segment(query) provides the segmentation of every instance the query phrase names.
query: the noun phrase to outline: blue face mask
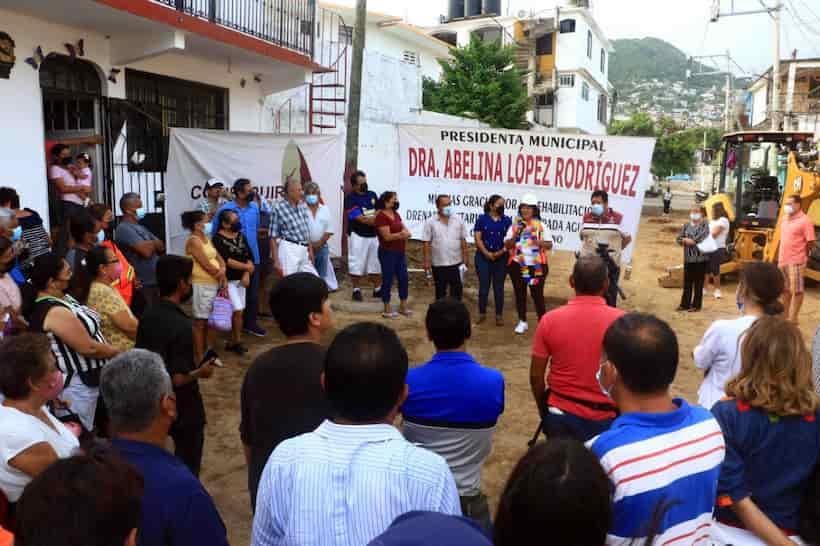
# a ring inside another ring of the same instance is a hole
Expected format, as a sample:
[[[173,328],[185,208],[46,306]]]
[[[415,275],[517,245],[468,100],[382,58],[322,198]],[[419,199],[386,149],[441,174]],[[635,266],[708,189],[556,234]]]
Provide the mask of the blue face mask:
[[[138,220],[142,220],[146,215],[146,211],[144,207],[141,207],[135,211],[135,214]]]
[[[22,226],[18,226],[12,231],[11,240],[14,242],[18,241],[21,238],[22,234]]]
[[[204,233],[207,237],[211,237],[212,233],[212,229],[213,227],[211,223],[206,223],[204,226]]]
[[[593,204],[591,208],[592,212],[593,215],[599,217],[603,215],[604,213],[604,206],[601,204]]]
[[[449,217],[451,216],[453,211],[451,206],[447,206],[442,209],[442,213],[445,217]]]
[[[105,232],[102,230],[101,229],[98,233],[97,238],[97,242],[100,244],[104,242],[105,240]]]
[[[319,199],[318,195],[306,195],[305,199],[308,205],[315,205],[319,203]]]

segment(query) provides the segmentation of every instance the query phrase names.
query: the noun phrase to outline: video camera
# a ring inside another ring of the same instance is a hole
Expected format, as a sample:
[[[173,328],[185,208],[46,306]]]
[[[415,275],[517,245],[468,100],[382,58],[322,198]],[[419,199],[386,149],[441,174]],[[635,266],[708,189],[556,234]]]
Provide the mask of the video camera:
[[[615,287],[618,293],[623,300],[628,298],[619,285],[619,268],[611,256],[615,251],[611,249],[609,243],[606,241],[597,240],[596,243],[595,253],[604,261],[608,269],[610,285]]]

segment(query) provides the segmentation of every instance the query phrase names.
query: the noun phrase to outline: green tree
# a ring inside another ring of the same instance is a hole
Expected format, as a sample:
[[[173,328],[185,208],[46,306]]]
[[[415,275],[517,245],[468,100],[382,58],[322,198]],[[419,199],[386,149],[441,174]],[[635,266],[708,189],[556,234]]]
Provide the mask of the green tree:
[[[423,103],[425,109],[446,114],[474,118],[495,128],[520,129],[526,127],[526,114],[531,106],[524,80],[527,74],[515,66],[514,46],[502,46],[500,41],[486,43],[472,35],[469,46],[451,49],[451,59],[438,61],[443,71],[440,83],[426,78],[423,84]]]

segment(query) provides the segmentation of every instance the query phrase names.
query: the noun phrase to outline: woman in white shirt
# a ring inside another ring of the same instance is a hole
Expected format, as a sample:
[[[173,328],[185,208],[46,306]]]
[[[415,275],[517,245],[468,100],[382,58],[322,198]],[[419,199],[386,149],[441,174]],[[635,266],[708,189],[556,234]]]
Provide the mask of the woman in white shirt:
[[[43,334],[30,333],[4,339],[0,344],[0,390],[5,397],[0,407],[0,488],[11,504],[16,503],[26,485],[36,476],[57,460],[71,456],[79,447],[77,426],[74,432],[54,417],[46,407],[47,403],[56,399],[64,387],[64,377],[58,368],[47,337]]]
[[[706,332],[702,340],[694,349],[694,359],[696,367],[704,371],[705,377],[698,391],[698,403],[703,407],[709,409],[724,397],[726,383],[741,371],[740,347],[743,335],[758,318],[765,315],[779,315],[785,309],[779,300],[784,289],[784,282],[782,274],[774,264],[763,262],[751,262],[744,265],[740,273],[740,280],[737,290],[737,304],[742,316],[736,319],[715,321]]]
[[[730,227],[728,216],[722,203],[719,202],[714,204],[712,211],[712,219],[709,223],[709,228],[710,234],[716,243],[717,250],[709,255],[709,261],[707,265],[706,286],[705,284],[704,293],[708,293],[708,285],[711,283],[714,287],[714,297],[720,300],[722,296],[720,288],[721,286],[720,268],[721,264],[726,261],[727,255],[727,238],[729,233]]]

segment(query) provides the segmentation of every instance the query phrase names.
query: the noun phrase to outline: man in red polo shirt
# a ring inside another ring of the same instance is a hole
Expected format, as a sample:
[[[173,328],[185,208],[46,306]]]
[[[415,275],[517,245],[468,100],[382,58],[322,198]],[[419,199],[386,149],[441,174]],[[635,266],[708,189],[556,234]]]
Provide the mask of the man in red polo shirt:
[[[603,339],[606,331],[624,312],[607,305],[604,297],[609,286],[608,271],[603,259],[596,256],[582,256],[576,262],[569,282],[577,294],[568,304],[543,315],[534,337],[530,374],[531,389],[541,416],[543,429],[548,437],[570,436],[584,442],[608,429],[615,416],[615,408],[611,399],[603,393],[596,376],[600,367]],[[545,379],[548,362],[549,372]]]
[[[802,201],[800,196],[796,194],[788,197],[784,209],[786,216],[782,222],[778,264],[784,276],[785,282],[784,305],[786,309],[786,318],[796,324],[804,295],[804,279],[803,275],[808,259],[809,252],[815,243],[814,223],[802,211]]]
[[[579,233],[582,240],[581,256],[596,255],[598,243],[605,243],[609,245],[610,255],[616,267],[609,271],[609,287],[607,292],[604,296],[609,306],[617,307],[618,289],[617,283],[620,277],[620,263],[621,253],[632,241],[632,236],[622,228],[623,215],[617,212],[608,205],[608,193],[603,190],[595,190],[591,196],[591,206],[589,211],[584,214],[582,227]]]

